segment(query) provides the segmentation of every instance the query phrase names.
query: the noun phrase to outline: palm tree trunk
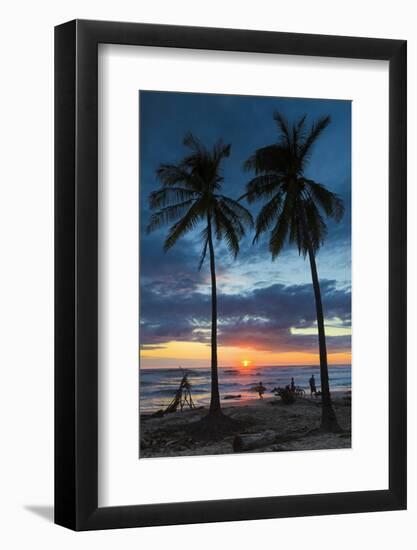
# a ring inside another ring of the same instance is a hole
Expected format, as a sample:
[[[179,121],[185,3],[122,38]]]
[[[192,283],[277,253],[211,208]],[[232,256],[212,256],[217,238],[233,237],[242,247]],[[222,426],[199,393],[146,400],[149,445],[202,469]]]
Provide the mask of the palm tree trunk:
[[[211,303],[212,315],[211,338],[211,397],[209,414],[212,415],[221,413],[218,378],[217,342],[217,294],[216,283],[215,260],[210,216],[208,216],[208,241],[210,257],[211,287]]]
[[[327,356],[326,342],[324,326],[324,319],[321,295],[320,287],[317,270],[315,255],[310,243],[308,249],[315,299],[317,319],[318,333],[320,364],[321,389],[322,395],[322,411],[321,428],[327,431],[341,431],[332,405],[329,386],[329,382]]]

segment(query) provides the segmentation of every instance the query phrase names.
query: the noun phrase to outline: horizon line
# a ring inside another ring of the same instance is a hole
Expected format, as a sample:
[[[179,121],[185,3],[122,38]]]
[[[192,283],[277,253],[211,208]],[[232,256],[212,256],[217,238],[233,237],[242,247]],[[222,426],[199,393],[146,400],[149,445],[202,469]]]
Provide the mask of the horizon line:
[[[218,367],[219,369],[250,370],[255,370],[261,368],[284,368],[295,367],[293,368],[302,367],[320,367],[320,364],[290,364],[286,365],[257,365],[252,367],[234,366],[226,366]],[[166,366],[155,367],[153,366],[140,366],[139,364],[139,368],[145,370],[164,369],[173,370],[177,369],[184,370],[198,370],[209,369],[211,368],[210,364],[209,366],[182,367],[181,365],[173,366],[174,367]],[[328,367],[352,367],[352,363],[336,363],[334,364],[328,364]]]

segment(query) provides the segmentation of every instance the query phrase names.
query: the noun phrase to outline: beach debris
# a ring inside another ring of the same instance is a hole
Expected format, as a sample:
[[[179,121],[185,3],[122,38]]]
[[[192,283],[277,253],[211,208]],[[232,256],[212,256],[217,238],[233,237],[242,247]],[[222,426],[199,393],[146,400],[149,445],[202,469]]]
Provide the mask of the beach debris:
[[[296,393],[291,390],[290,386],[286,386],[285,388],[277,387],[272,390],[272,393],[276,394],[275,395],[275,396],[280,397],[282,402],[287,405],[292,404],[294,403],[295,397],[294,393]]]
[[[223,396],[223,398],[224,400],[239,399],[241,398],[241,394],[236,395],[231,394]]]
[[[286,404],[292,404],[295,398],[305,398],[305,391],[302,387],[293,385],[293,378],[291,385],[286,385],[285,388],[279,387],[275,387],[272,391],[277,397],[281,397],[281,400]]]

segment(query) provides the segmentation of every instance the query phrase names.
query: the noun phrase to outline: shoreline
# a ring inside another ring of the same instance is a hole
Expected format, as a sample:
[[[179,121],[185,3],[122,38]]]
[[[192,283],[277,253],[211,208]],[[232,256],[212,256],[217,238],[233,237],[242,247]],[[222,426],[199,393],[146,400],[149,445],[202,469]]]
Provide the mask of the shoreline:
[[[304,366],[300,367],[279,367],[271,366],[263,368],[259,367],[229,371],[223,368],[219,373],[219,387],[221,402],[224,406],[234,403],[245,402],[249,403],[258,399],[258,393],[253,389],[261,383],[265,388],[264,398],[273,397],[273,389],[278,387],[285,388],[294,377],[295,386],[303,390],[306,397],[310,396],[309,380],[311,376],[315,375],[317,388],[320,389],[320,376],[319,367]],[[202,369],[191,371],[180,371],[176,369],[159,370],[155,369],[146,369],[139,373],[139,408],[141,413],[151,413],[167,407],[174,397],[184,374],[187,374],[187,379],[190,385],[191,395],[197,406],[209,406],[211,393],[211,382],[210,369]],[[336,397],[342,392],[351,390],[351,367],[344,365],[332,368],[329,375],[332,394]],[[224,399],[228,396],[242,395],[240,399]]]
[[[249,398],[247,397],[231,399],[226,399],[221,396],[221,407],[223,411],[227,410],[229,408],[245,406],[256,407],[258,403],[262,404],[264,402],[275,402],[280,400],[276,397],[272,396],[261,399],[255,393],[254,396]],[[333,401],[340,399],[351,393],[351,388],[344,390],[339,389],[331,391],[331,396]],[[156,407],[142,410],[140,410],[140,416],[149,416],[159,411],[162,407]],[[320,405],[320,398],[310,397],[306,390],[306,396],[298,400],[308,400]],[[196,402],[196,408],[202,408],[208,411],[208,405]],[[177,413],[169,413],[173,415]],[[187,410],[182,411],[187,413]],[[167,405],[169,404],[167,399]]]

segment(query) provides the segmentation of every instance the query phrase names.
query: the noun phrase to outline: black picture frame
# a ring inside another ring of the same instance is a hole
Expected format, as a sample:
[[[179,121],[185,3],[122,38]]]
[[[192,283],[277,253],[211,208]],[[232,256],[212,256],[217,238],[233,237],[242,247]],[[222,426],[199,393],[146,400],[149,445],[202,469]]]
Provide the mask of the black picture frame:
[[[86,530],[317,515],[406,509],[406,111],[406,41],[227,29],[204,28],[96,21],[75,20],[55,27],[55,341],[55,523],[76,530]],[[380,60],[389,61],[389,476],[389,488],[384,490],[302,495],[112,507],[98,507],[98,313],[98,45],[103,43],[312,56]]]

